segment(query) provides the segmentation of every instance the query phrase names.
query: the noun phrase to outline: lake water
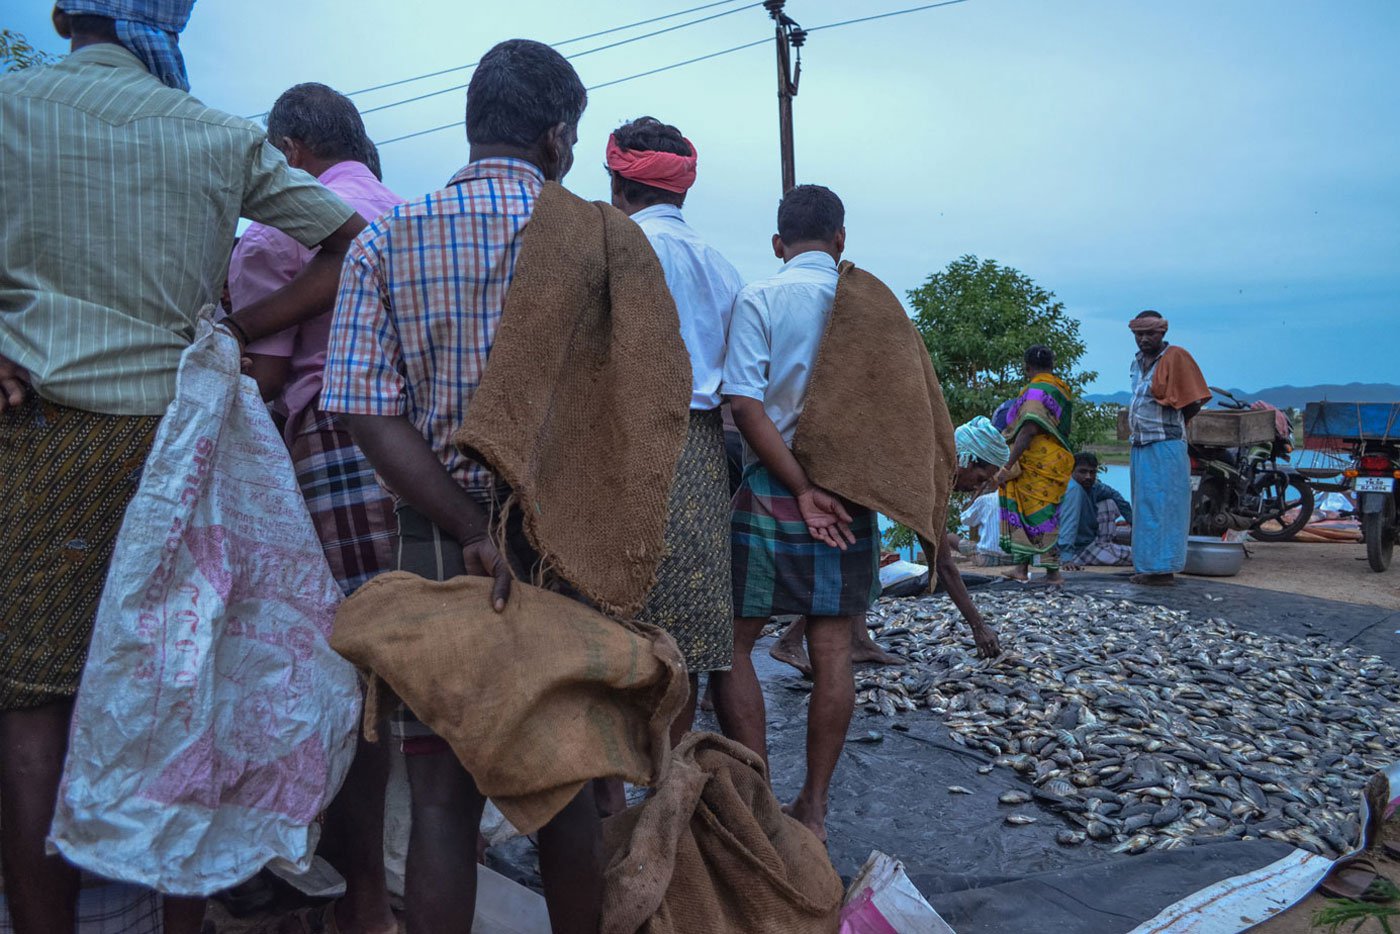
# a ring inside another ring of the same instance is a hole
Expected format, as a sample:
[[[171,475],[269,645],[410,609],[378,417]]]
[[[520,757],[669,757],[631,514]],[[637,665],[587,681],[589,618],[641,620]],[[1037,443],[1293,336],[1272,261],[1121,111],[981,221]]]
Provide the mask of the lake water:
[[[1130,468],[1126,465],[1111,464],[1102,466],[1100,478],[1108,485],[1120,493],[1131,502]]]

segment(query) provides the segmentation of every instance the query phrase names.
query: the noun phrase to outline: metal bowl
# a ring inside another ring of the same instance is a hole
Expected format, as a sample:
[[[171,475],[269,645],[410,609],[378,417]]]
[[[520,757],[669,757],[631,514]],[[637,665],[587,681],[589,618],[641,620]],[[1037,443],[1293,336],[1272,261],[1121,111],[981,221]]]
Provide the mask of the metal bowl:
[[[1194,575],[1220,577],[1236,576],[1242,568],[1245,558],[1244,544],[1225,542],[1217,538],[1202,536],[1189,536],[1188,540],[1184,573]]]

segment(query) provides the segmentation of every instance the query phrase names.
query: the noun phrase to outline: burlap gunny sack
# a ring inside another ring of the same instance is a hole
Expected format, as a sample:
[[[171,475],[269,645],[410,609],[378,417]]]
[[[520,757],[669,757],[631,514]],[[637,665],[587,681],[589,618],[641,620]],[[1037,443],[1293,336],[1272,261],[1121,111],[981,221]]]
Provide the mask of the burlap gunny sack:
[[[331,645],[359,668],[383,680],[421,720],[449,743],[480,789],[523,834],[545,825],[590,779],[612,777],[650,786],[661,778],[669,752],[669,727],[689,691],[683,660],[672,638],[656,627],[616,622],[575,600],[516,581],[504,612],[491,609],[491,578],[463,576],[439,583],[405,572],[393,572],[371,579],[339,607]]]
[[[924,341],[894,294],[878,278],[846,261],[840,265],[835,303],[827,323],[792,444],[793,452],[812,482],[858,504],[877,511],[917,532],[930,546],[943,547],[946,517],[956,466],[954,428]]]
[[[675,749],[666,775],[650,799],[604,822],[606,861],[602,934],[831,934],[837,930],[844,888],[821,842],[799,822],[784,814],[771,790],[762,759],[741,745],[712,733],[691,733]]]
[[[512,488],[529,539],[549,567],[606,613],[626,617],[638,611],[653,583],[663,549],[669,490],[687,434],[692,375],[675,305],[654,252],[642,230],[623,213],[606,204],[585,202],[556,184],[545,184],[524,234],[521,251],[488,364],[454,441],[467,455],[489,466]]]

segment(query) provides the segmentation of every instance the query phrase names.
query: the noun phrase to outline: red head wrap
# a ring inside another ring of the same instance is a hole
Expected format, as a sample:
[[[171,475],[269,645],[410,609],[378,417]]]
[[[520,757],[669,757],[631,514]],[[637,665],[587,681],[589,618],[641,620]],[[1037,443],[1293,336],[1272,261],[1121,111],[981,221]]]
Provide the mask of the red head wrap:
[[[674,193],[684,194],[696,181],[698,153],[693,143],[683,138],[691,153],[688,157],[663,151],[625,150],[619,146],[614,136],[610,135],[606,151],[606,164],[609,169],[632,181]]]

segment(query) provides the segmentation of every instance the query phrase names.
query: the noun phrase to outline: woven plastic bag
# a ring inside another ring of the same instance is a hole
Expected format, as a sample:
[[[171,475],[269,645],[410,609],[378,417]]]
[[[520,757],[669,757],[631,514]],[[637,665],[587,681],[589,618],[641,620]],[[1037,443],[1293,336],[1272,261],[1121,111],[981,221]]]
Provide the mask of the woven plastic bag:
[[[841,912],[839,934],[954,934],[953,929],[948,926],[908,878],[901,862],[879,851],[873,851],[848,890]]]
[[[204,895],[236,884],[277,859],[307,869],[317,838],[316,816],[339,788],[352,757],[361,704],[356,673],[329,647],[328,638],[341,597],[315,533],[287,453],[251,379],[241,377],[235,339],[203,319],[179,365],[175,398],[161,421],[152,451],[118,537],[75,707],[68,756],[49,843],[75,864],[98,874],[178,895]]]

